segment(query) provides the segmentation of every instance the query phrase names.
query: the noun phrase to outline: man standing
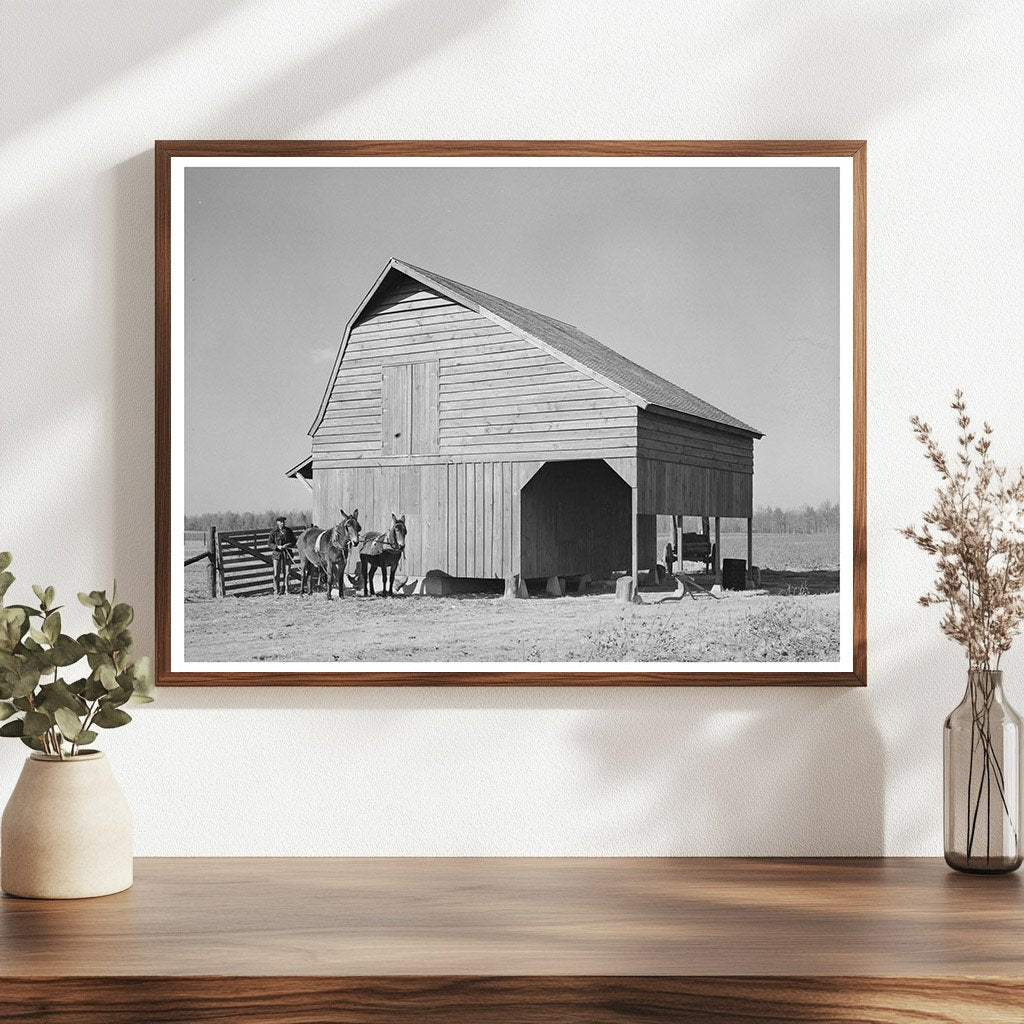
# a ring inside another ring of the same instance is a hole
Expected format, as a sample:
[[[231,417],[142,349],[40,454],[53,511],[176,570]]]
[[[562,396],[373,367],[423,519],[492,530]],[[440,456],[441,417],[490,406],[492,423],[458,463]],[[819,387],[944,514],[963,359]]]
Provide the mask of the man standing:
[[[664,558],[666,569],[667,576],[673,576],[673,567],[677,561],[675,549],[671,540],[666,545],[664,554]]]
[[[273,571],[275,595],[287,594],[291,561],[296,542],[295,534],[286,524],[286,517],[282,515],[276,518],[276,528],[270,533],[269,544],[273,561]]]

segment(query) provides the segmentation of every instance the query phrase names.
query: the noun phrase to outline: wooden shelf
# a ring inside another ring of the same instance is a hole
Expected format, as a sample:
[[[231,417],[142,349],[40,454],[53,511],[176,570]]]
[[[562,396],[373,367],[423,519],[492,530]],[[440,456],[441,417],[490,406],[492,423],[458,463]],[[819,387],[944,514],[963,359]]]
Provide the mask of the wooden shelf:
[[[964,876],[931,859],[312,859],[137,859],[135,887],[124,893],[91,901],[44,902],[4,898],[0,903],[0,1019],[109,1024],[195,1020],[273,1024],[441,1022],[599,1024],[630,1021],[723,1024],[786,1021],[873,1024],[913,1021],[1015,1022],[1024,1021],[1024,890],[1020,876]]]

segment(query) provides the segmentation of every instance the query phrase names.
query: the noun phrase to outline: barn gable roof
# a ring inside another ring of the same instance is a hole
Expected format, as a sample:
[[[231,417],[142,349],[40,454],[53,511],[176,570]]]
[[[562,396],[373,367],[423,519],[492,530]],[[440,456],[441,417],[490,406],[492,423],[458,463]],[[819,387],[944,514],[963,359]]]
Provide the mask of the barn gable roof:
[[[716,424],[757,437],[764,436],[761,432],[599,342],[575,326],[427,270],[394,258],[389,262],[350,320],[320,409],[309,434],[313,434],[323,418],[335,378],[339,371],[350,329],[393,269],[502,324],[614,390],[642,408],[661,410]]]

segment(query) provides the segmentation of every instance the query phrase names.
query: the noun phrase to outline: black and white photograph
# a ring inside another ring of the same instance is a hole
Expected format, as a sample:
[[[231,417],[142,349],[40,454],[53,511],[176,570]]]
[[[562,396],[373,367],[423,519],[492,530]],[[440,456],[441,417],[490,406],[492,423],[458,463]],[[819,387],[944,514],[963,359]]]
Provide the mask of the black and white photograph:
[[[171,174],[170,647],[173,672],[556,672],[731,673],[850,672],[853,654],[853,421],[851,161],[845,158],[256,158],[175,158]]]

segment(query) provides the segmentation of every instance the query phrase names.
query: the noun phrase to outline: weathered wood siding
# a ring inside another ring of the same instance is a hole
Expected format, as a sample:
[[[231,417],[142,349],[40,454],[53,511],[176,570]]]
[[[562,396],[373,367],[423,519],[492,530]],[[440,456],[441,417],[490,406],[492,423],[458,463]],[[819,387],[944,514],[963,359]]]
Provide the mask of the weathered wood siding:
[[[332,525],[339,520],[339,509],[357,510],[364,530],[390,528],[392,514],[406,516],[408,530],[406,556],[400,571],[419,576],[436,569],[454,576],[477,578],[498,578],[520,572],[521,528],[521,504],[519,498],[523,484],[539,467],[539,463],[496,461],[492,462],[423,463],[365,466],[352,469],[314,469],[314,518],[318,525]]]
[[[617,569],[629,571],[631,556],[631,488],[606,463],[595,461],[546,462],[522,489],[522,575],[527,578],[544,576],[589,574],[596,578],[605,578]]]
[[[752,515],[753,494],[752,475],[650,459],[639,459],[637,468],[638,486],[638,512],[645,513],[735,517],[746,517]]]
[[[433,569],[463,577],[541,576],[585,572],[598,575],[629,566],[632,540],[629,485],[635,485],[641,565],[656,557],[653,514],[744,516],[752,513],[752,439],[643,410],[579,370],[484,316],[394,271],[354,322],[313,443],[315,519],[323,527],[337,522],[340,508],[357,508],[365,529],[389,529],[392,513],[406,515],[409,532],[404,573],[419,576]],[[600,462],[588,475],[576,460],[607,460],[615,472]]]
[[[638,410],[638,509],[642,513],[724,516],[751,516],[753,501],[753,441],[751,437],[645,410]]]
[[[631,456],[635,453],[637,408],[610,389],[483,316],[396,274],[394,283],[385,286],[353,326],[324,417],[312,440],[316,465],[327,468],[435,453],[448,460],[487,461]]]
[[[695,423],[645,409],[638,411],[637,436],[637,454],[642,458],[680,462],[697,467],[749,474],[753,474],[753,439],[749,436],[731,433],[727,429]]]
[[[648,571],[654,568],[659,560],[659,555],[657,541],[657,514],[639,514],[637,518],[637,565],[640,572]]]

